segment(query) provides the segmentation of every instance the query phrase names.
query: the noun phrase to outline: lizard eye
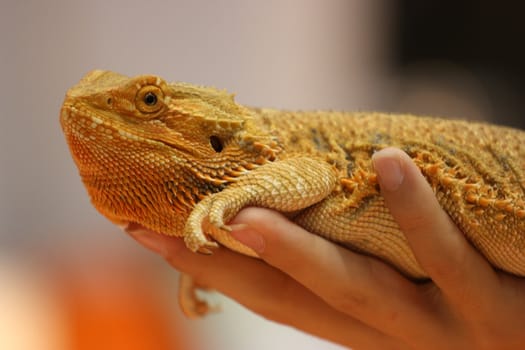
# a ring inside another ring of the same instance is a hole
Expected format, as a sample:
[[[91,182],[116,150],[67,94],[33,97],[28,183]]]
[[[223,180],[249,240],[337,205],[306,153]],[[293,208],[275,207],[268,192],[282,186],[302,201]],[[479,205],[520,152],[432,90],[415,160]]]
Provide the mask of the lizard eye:
[[[148,92],[144,97],[144,103],[149,106],[154,106],[157,102],[157,97],[154,93],[150,92]]]
[[[162,108],[162,104],[163,94],[161,89],[156,86],[145,86],[139,90],[136,97],[136,101],[135,101],[137,109],[143,113],[153,113],[158,111]]]

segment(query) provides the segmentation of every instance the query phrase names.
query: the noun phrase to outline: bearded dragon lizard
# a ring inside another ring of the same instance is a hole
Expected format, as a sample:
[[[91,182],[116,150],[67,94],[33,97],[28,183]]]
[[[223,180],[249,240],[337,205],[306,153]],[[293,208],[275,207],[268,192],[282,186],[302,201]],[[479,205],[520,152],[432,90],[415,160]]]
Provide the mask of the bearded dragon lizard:
[[[117,224],[138,224],[160,233],[184,238],[187,247],[196,252],[210,252],[220,244],[243,254],[256,256],[255,252],[230,237],[228,222],[245,206],[258,206],[271,208],[287,214],[289,218],[307,230],[352,249],[378,258],[388,263],[410,278],[423,279],[428,276],[415,259],[403,234],[385,206],[371,162],[373,152],[389,146],[401,147],[412,158],[432,187],[440,204],[468,239],[495,268],[520,276],[525,276],[525,131],[480,123],[377,113],[295,112],[245,107],[235,102],[233,96],[223,91],[181,83],[169,83],[157,76],[145,75],[130,78],[113,72],[96,70],[90,73],[68,91],[59,116],[72,155],[94,206],[106,217]]]

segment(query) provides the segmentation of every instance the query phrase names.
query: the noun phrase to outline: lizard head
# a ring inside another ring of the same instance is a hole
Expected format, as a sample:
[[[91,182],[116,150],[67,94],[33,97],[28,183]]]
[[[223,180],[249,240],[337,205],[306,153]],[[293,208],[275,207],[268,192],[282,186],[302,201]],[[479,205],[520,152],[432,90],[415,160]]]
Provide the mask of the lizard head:
[[[60,121],[73,157],[94,205],[100,212],[113,221],[122,224],[134,222],[155,230],[170,234],[180,234],[186,217],[197,202],[208,194],[219,191],[241,175],[263,163],[274,160],[279,149],[275,140],[269,135],[259,133],[251,120],[251,111],[235,102],[232,95],[215,89],[182,83],[171,84],[156,76],[146,75],[130,78],[113,72],[96,70],[89,73],[76,85],[67,92],[60,116]]]

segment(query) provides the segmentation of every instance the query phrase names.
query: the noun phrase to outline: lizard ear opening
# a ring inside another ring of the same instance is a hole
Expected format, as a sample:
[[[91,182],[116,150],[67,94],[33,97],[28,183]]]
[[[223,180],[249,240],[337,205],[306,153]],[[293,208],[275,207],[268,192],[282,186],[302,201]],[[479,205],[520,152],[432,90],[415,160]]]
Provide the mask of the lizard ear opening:
[[[223,143],[221,139],[217,136],[214,135],[210,136],[210,144],[215,151],[215,152],[220,153],[223,149]]]

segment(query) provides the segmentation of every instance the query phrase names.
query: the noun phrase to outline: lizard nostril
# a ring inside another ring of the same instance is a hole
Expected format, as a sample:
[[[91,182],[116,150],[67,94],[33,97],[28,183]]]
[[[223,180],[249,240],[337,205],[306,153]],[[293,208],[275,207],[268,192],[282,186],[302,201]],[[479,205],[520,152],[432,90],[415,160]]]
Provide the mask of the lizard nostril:
[[[212,147],[215,151],[219,153],[220,152],[223,150],[223,144],[219,137],[212,135],[214,136],[210,136],[210,143]]]

